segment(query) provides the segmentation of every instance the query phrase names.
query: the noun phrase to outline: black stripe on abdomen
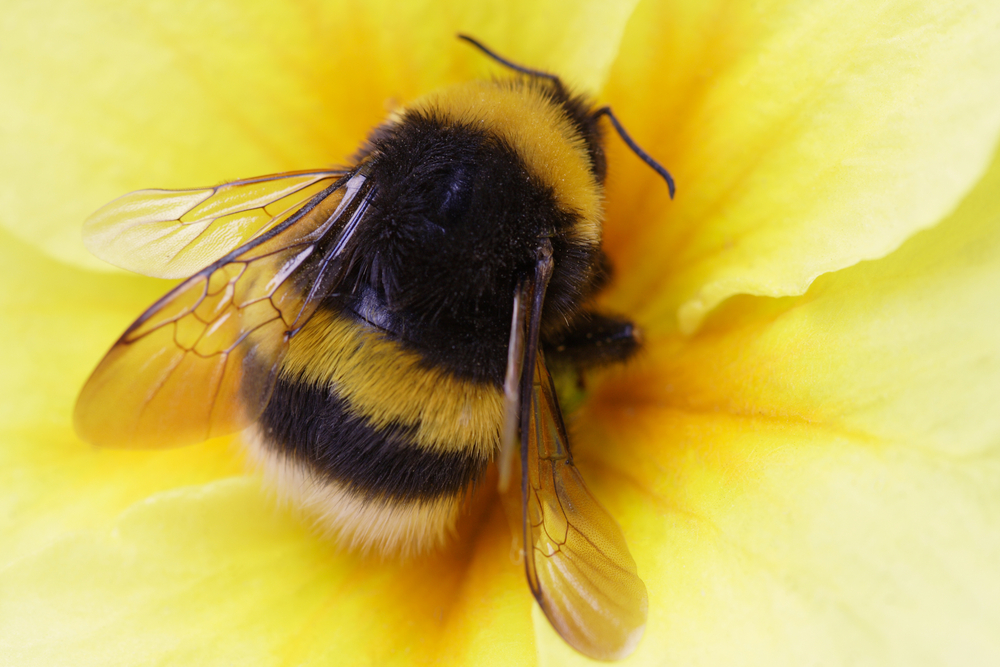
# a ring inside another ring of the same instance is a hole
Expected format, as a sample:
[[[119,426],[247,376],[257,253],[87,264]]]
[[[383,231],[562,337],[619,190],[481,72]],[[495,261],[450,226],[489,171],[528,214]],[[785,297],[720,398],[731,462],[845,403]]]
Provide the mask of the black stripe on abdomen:
[[[394,425],[377,429],[363,417],[352,414],[348,406],[332,389],[279,377],[268,405],[259,421],[259,428],[268,446],[278,453],[306,464],[319,475],[337,482],[350,491],[366,497],[399,500],[430,500],[458,494],[470,486],[485,470],[487,463],[464,451],[434,451],[412,444],[416,428]]]

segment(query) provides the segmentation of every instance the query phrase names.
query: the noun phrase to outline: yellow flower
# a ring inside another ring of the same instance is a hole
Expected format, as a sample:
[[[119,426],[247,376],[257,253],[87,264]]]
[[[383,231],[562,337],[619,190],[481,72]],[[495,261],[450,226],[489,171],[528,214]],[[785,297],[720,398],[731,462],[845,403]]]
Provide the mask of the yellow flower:
[[[93,450],[75,439],[69,417],[76,392],[102,353],[128,323],[165,288],[161,282],[105,271],[81,249],[78,226],[88,213],[119,194],[141,187],[184,187],[341,161],[385,113],[386,104],[491,71],[454,33],[469,32],[519,62],[550,69],[611,104],[636,139],[675,173],[679,197],[671,203],[658,179],[611,136],[606,245],[619,270],[605,304],[635,317],[648,334],[647,352],[628,367],[603,373],[573,423],[578,464],[594,492],[620,521],[650,594],[649,625],[634,664],[994,664],[1000,660],[1000,163],[1000,4],[908,2],[613,3],[508,2],[489,10],[465,3],[166,3],[139,8],[109,0],[7,4],[0,20],[0,369],[0,656],[8,664],[566,664],[579,660],[534,611],[499,506],[483,502],[461,525],[459,539],[444,552],[401,565],[340,553],[273,507],[226,440],[162,453]]]

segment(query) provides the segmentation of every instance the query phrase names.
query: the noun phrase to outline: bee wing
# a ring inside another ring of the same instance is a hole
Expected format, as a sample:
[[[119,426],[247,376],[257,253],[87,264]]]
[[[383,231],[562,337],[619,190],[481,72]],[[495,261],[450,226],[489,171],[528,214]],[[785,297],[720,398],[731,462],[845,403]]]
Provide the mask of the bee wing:
[[[647,593],[619,526],[589,492],[577,468],[573,465],[566,434],[551,378],[540,352],[535,365],[533,390],[528,402],[529,425],[522,445],[525,563],[529,587],[552,625],[569,644],[589,657],[604,660],[622,659],[633,651],[644,631],[648,606]]]
[[[633,651],[644,631],[648,604],[647,593],[618,524],[591,495],[572,460],[567,436],[551,377],[538,344],[545,289],[552,270],[551,246],[547,243],[540,248],[534,276],[522,282],[516,291],[505,389],[506,415],[500,462],[501,491],[505,490],[512,466],[510,455],[514,434],[521,431],[522,519],[525,566],[529,587],[549,621],[566,642],[588,657],[604,660],[622,659]],[[511,426],[511,420],[519,417],[521,427]]]
[[[237,431],[255,420],[265,408],[290,338],[306,322],[318,304],[342,279],[345,267],[344,250],[365,213],[372,191],[363,170],[328,185],[281,223],[188,278],[153,305],[127,329],[91,375],[78,397],[74,416],[77,432],[87,441],[109,447],[144,448],[182,445]]]
[[[237,181],[210,188],[186,190],[141,190],[127,194],[105,205],[86,220],[83,227],[83,243],[95,256],[130,271],[159,278],[185,278],[285,221],[313,197],[346,173],[343,169],[285,173]]]

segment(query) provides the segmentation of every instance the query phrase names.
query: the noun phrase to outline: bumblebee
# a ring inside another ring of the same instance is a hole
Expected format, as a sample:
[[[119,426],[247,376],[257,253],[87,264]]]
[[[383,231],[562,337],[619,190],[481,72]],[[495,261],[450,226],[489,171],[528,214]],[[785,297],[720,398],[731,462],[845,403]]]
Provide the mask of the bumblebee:
[[[349,546],[407,553],[436,546],[452,530],[464,496],[496,460],[503,490],[520,468],[524,562],[530,589],[554,627],[569,644],[590,657],[615,660],[631,653],[646,626],[647,594],[618,525],[589,493],[574,463],[546,359],[584,367],[627,358],[638,346],[638,333],[629,321],[595,312],[588,305],[608,279],[608,263],[601,247],[605,169],[601,120],[606,117],[627,144],[674,188],[670,175],[630,140],[610,109],[569,93],[558,76],[512,64],[469,37],[459,36],[514,72],[513,79],[468,82],[432,93],[397,112],[373,131],[348,168],[283,173],[186,191],[146,190],[125,195],[92,215],[84,226],[85,243],[94,254],[118,266],[156,277],[186,278],[139,317],[106,354],[81,391],[75,410],[75,426],[84,440],[112,448],[155,448],[188,444],[237,431],[282,496],[305,509]]]

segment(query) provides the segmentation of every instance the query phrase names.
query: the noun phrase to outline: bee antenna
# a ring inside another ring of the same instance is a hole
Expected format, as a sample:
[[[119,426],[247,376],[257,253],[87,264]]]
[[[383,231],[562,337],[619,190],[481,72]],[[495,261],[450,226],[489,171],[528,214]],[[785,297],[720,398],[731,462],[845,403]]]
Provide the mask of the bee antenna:
[[[667,170],[649,155],[634,142],[614,115],[610,107],[606,106],[595,111],[592,118],[596,120],[602,116],[607,116],[621,138],[632,151],[663,178],[667,183],[670,199],[674,198],[676,188],[673,178]]]
[[[556,75],[518,65],[502,57],[487,47],[477,40],[467,35],[459,33],[457,37],[462,40],[467,42],[479,50],[487,56],[502,65],[517,72],[531,76],[551,80],[561,91],[562,87],[562,82]]]
[[[673,178],[667,170],[635,143],[614,115],[610,107],[606,106],[595,111],[591,117],[595,120],[603,116],[607,116],[621,138],[632,151],[664,179],[668,187],[670,199],[674,198],[676,188]],[[556,75],[518,65],[502,57],[471,36],[459,33],[458,38],[469,43],[487,56],[503,66],[520,73],[535,77],[546,79],[554,83],[560,91],[564,88],[561,81]]]

